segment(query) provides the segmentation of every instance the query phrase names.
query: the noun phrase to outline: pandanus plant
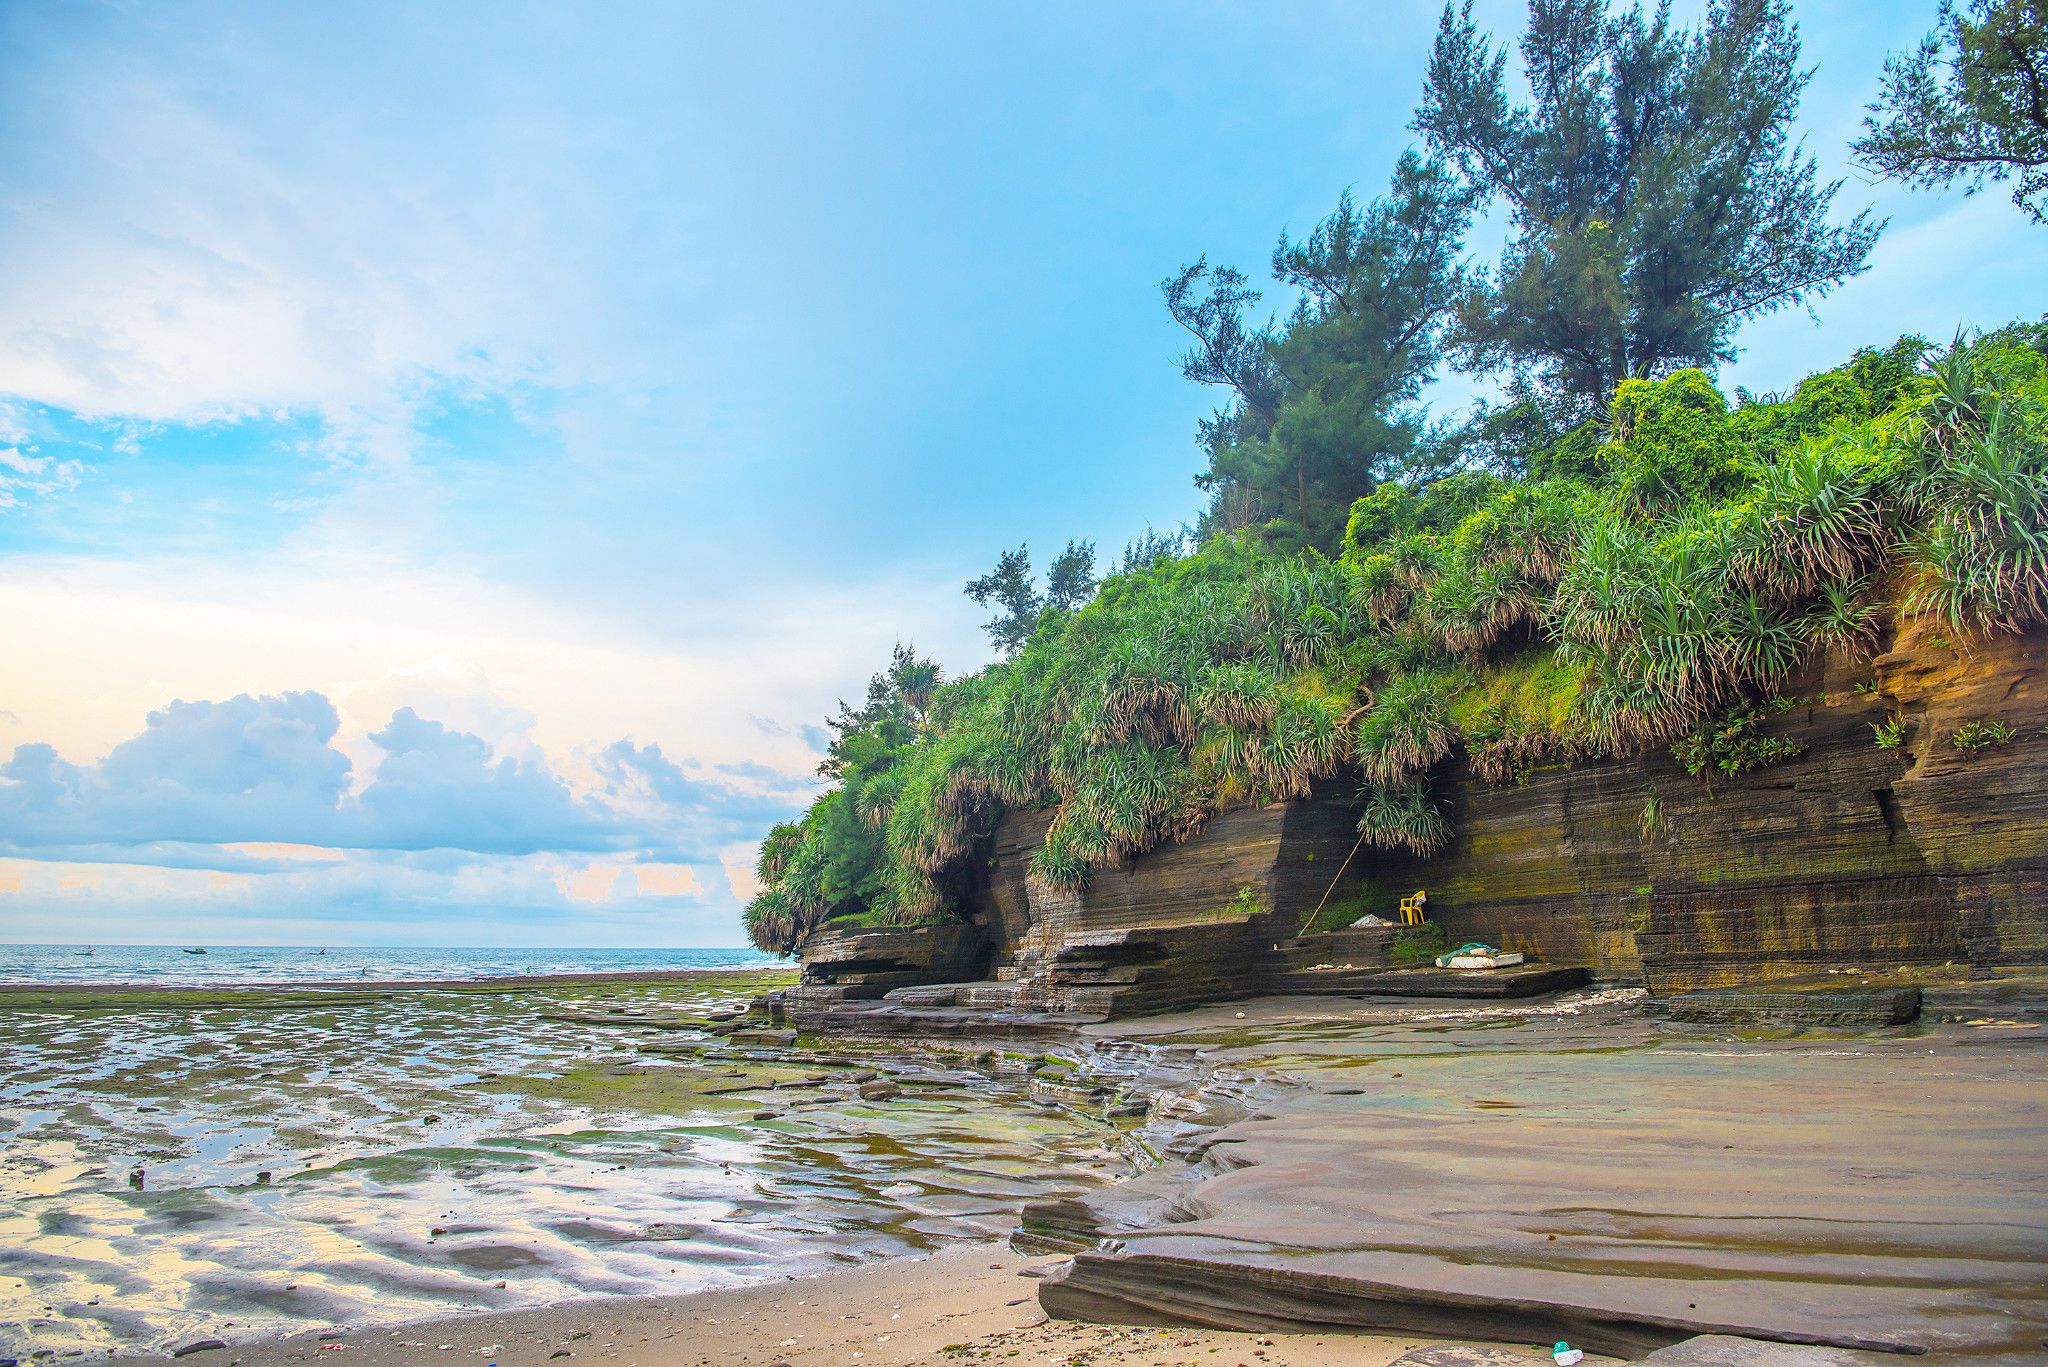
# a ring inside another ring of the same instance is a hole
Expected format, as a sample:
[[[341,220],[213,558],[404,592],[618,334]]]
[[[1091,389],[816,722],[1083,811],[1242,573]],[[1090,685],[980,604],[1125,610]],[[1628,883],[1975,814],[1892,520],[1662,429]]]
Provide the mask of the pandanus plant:
[[[1459,737],[1448,706],[1446,675],[1427,671],[1396,678],[1379,691],[1376,704],[1354,723],[1351,747],[1361,770],[1371,782],[1382,787],[1396,786],[1428,768],[1449,753]]]
[[[1908,485],[1907,502],[1925,511],[1927,527],[1909,546],[1908,560],[1920,573],[1907,595],[1906,609],[1966,630],[2014,630],[2048,616],[2048,442],[2041,431],[2044,415],[1993,399],[1981,431],[1958,430],[1947,447],[1932,449]]]
[[[1357,827],[1365,843],[1380,849],[1403,850],[1424,858],[1434,853],[1449,839],[1450,825],[1439,807],[1431,800],[1422,781],[1412,781],[1390,786],[1370,784],[1360,791],[1364,806]]]
[[[1754,494],[1744,550],[1738,555],[1738,576],[1752,587],[1786,599],[1806,598],[1825,586],[1858,579],[1881,558],[1889,539],[1880,487],[1874,474],[1881,457],[1867,446],[1867,435],[1862,443],[1834,436],[1808,443],[1777,461],[1760,464],[1754,471]]]

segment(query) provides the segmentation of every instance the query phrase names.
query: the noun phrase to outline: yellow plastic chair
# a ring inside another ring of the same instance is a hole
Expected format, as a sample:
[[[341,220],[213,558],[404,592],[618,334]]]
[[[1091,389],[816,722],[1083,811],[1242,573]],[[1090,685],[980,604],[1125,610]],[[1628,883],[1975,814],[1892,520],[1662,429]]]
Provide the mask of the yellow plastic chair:
[[[1401,900],[1399,910],[1400,922],[1404,925],[1421,925],[1425,923],[1423,906],[1427,899],[1426,891],[1420,889],[1414,894]]]

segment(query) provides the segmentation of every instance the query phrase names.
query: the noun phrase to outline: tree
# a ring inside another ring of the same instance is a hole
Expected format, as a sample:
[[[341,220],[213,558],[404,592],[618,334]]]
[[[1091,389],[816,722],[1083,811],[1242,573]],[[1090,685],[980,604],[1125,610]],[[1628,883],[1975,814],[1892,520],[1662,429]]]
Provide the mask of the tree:
[[[1214,496],[1204,529],[1212,534],[1259,524],[1279,546],[1335,548],[1351,501],[1412,460],[1428,433],[1413,403],[1441,357],[1441,329],[1467,283],[1458,259],[1473,199],[1442,164],[1408,153],[1398,164],[1389,194],[1360,209],[1346,193],[1333,212],[1298,243],[1283,235],[1270,262],[1274,278],[1299,293],[1285,325],[1251,326],[1245,314],[1261,297],[1240,272],[1198,261],[1163,283],[1168,311],[1199,343],[1182,360],[1187,378],[1231,389],[1232,399],[1200,429],[1210,464],[1197,481]]]
[[[865,704],[857,710],[841,700],[837,717],[826,719],[835,736],[819,769],[820,774],[851,783],[892,766],[896,752],[925,733],[932,701],[944,678],[937,663],[918,655],[913,646],[900,643],[893,647],[890,666],[870,678]]]
[[[1044,604],[1035,587],[1031,571],[1027,546],[1021,545],[1014,550],[1001,553],[995,571],[969,581],[964,588],[966,594],[984,607],[994,602],[1000,610],[998,615],[983,625],[993,643],[1006,654],[1013,654],[1031,635]]]
[[[1466,297],[1459,311],[1459,343],[1479,368],[1533,374],[1577,419],[1597,415],[1620,382],[1733,359],[1736,328],[1750,318],[1820,296],[1861,270],[1882,224],[1862,212],[1845,225],[1830,227],[1825,218],[1841,182],[1823,183],[1789,130],[1810,72],[1799,67],[1799,39],[1785,0],[1714,0],[1699,31],[1673,30],[1665,8],[1608,15],[1605,0],[1533,0],[1520,51],[1534,104],[1510,105],[1506,52],[1476,30],[1468,1],[1442,16],[1415,125],[1478,192],[1506,202],[1516,232],[1496,270]]]
[[[1093,543],[1078,543],[1071,541],[1048,569],[1046,603],[1049,608],[1061,611],[1071,611],[1087,601],[1094,591],[1095,548]]]
[[[2013,200],[2037,222],[2048,222],[2048,4],[2041,0],[1972,0],[1966,14],[1944,0],[1937,27],[1910,56],[1894,56],[1886,65],[1882,95],[1865,122],[1867,134],[1853,145],[1866,164],[1878,173],[1926,188],[1962,181],[1968,193],[2017,176]]]
[[[994,644],[1006,654],[1014,654],[1033,635],[1047,611],[1069,612],[1086,602],[1096,588],[1094,544],[1070,541],[1048,570],[1047,590],[1042,596],[1037,589],[1026,546],[1002,553],[994,571],[966,583],[964,592],[984,607],[993,601],[1000,609],[999,615],[983,625]]]

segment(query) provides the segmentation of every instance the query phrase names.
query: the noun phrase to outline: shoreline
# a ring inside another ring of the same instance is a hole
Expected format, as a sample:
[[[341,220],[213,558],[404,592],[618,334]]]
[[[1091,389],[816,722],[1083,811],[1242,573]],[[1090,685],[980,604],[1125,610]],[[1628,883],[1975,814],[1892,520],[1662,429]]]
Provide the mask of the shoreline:
[[[68,982],[0,982],[0,999],[36,994],[91,993],[158,993],[387,991],[539,988],[573,986],[633,986],[759,975],[795,975],[795,966],[771,965],[651,970],[595,970],[561,973],[488,975],[466,978],[402,979],[355,978],[288,980],[239,980],[199,983],[170,983],[124,980],[100,980]]]
[[[916,1257],[892,1258],[812,1274],[658,1297],[584,1298],[551,1305],[238,1342],[184,1353],[190,1367],[287,1367],[333,1353],[340,1362],[402,1367],[485,1359],[499,1367],[544,1367],[594,1360],[623,1367],[899,1367],[936,1361],[1004,1367],[1047,1367],[1084,1360],[1094,1367],[1163,1367],[1167,1364],[1210,1363],[1222,1367],[1387,1367],[1415,1349],[1461,1342],[1413,1334],[1294,1334],[1129,1326],[1047,1318],[1037,1302],[1038,1279],[1064,1259],[1016,1254],[1004,1243],[965,1243]],[[1490,1344],[1488,1362],[1549,1362],[1547,1348]],[[168,1356],[127,1354],[101,1359],[112,1364],[159,1364]]]

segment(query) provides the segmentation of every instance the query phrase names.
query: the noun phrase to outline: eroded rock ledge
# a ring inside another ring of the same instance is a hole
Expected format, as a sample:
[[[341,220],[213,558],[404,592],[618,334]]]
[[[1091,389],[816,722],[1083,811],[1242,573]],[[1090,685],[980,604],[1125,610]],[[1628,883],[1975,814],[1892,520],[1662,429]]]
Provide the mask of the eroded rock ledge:
[[[1303,935],[1319,907],[1323,925],[1369,911],[1391,918],[1401,895],[1426,886],[1430,916],[1451,943],[1480,939],[1605,982],[1640,983],[1659,996],[1857,969],[1960,965],[1977,973],[2048,964],[2048,636],[2038,632],[1960,644],[1913,625],[1873,657],[1830,658],[1784,690],[1799,702],[1767,728],[1807,747],[1794,762],[1707,784],[1684,773],[1663,750],[1631,760],[1539,769],[1506,786],[1489,785],[1458,764],[1437,778],[1457,833],[1448,849],[1428,861],[1354,849],[1352,784],[1334,783],[1312,799],[1224,813],[1193,838],[1098,875],[1083,894],[1056,893],[1025,876],[1049,814],[1014,813],[997,830],[987,875],[963,922],[933,927],[854,930],[830,922],[803,946],[804,983],[784,1000],[793,1018],[828,1024],[840,1005],[889,998],[909,1008],[987,1014],[1024,1029],[1046,1017],[1069,1025],[1273,993],[1350,994],[1399,990],[1383,973],[1422,961],[1421,948],[1392,927]],[[1969,721],[2005,723],[2014,739],[1970,754],[1951,744],[1955,731]],[[1895,714],[1909,723],[1903,747],[1880,748],[1871,726]]]

